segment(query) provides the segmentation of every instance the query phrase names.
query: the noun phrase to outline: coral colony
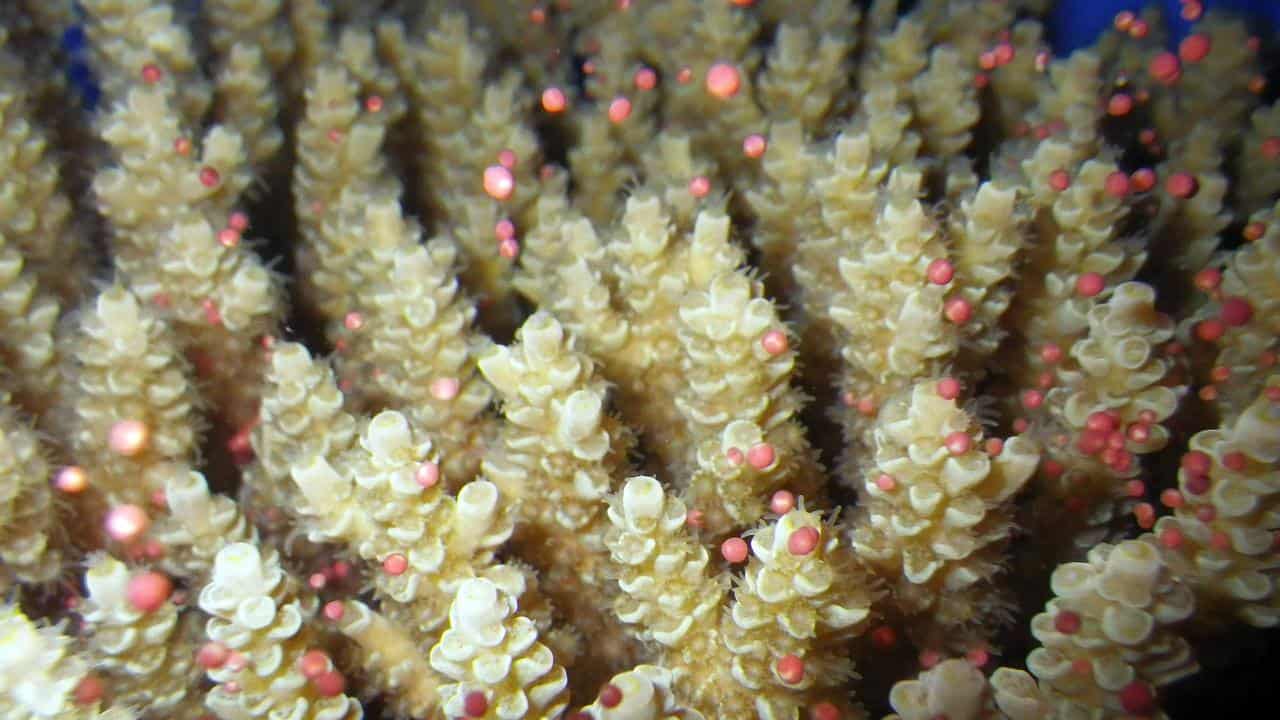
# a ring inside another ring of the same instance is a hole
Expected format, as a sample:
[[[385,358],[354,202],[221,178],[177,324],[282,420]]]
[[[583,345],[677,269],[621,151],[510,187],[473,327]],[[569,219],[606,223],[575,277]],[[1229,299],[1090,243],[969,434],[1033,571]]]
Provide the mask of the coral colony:
[[[1210,662],[1204,651],[1280,623],[1280,108],[1265,78],[1272,43],[1243,18],[1181,2],[1191,33],[1173,39],[1159,12],[1121,12],[1092,47],[1061,56],[1049,49],[1042,0],[768,0],[377,2],[358,0],[12,0],[0,12],[0,633],[0,718],[349,719],[353,718],[786,719],[1018,720],[1188,717],[1173,700]]]

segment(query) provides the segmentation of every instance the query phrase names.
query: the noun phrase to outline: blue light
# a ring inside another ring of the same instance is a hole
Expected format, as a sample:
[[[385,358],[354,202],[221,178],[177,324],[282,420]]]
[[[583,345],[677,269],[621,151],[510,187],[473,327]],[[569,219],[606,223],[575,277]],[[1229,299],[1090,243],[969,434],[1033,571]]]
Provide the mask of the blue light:
[[[1191,24],[1181,18],[1182,0],[1163,0],[1153,3],[1140,0],[1059,0],[1049,16],[1049,33],[1056,54],[1066,54],[1079,48],[1091,45],[1112,23],[1116,14],[1126,10],[1139,14],[1143,8],[1153,4],[1162,6],[1164,20],[1170,32],[1171,48],[1188,34]],[[1280,0],[1202,0],[1205,12],[1211,9],[1223,9],[1245,15],[1265,25],[1257,31],[1267,32],[1280,25]]]

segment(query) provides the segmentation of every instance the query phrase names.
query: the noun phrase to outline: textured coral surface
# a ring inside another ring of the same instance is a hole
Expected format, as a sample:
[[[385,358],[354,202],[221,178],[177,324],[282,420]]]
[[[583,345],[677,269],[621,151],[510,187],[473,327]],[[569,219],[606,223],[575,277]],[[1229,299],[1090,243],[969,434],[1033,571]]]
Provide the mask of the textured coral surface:
[[[1238,716],[1280,703],[1272,672],[1280,652],[1280,36],[1203,0],[1116,14],[1090,47],[1060,54],[1049,44],[1072,3],[1008,0],[11,0],[0,2],[0,718],[86,720],[352,720],[359,718],[610,720],[1159,720]]]

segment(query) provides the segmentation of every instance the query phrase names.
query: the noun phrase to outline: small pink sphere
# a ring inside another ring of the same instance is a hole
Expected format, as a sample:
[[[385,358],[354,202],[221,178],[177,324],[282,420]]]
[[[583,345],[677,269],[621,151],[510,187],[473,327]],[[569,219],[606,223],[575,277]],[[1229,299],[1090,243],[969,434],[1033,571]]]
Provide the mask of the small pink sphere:
[[[652,90],[657,85],[657,75],[653,69],[646,67],[642,67],[635,72],[634,79],[635,88],[645,91]]]
[[[730,563],[737,564],[746,560],[749,550],[747,543],[740,537],[733,537],[725,540],[722,544],[720,548],[723,558]]]
[[[1119,694],[1120,704],[1124,712],[1136,715],[1152,715],[1156,710],[1156,701],[1154,692],[1148,684],[1139,680],[1135,680],[1121,689]]]
[[[801,682],[804,678],[805,669],[804,660],[793,654],[788,654],[780,658],[776,664],[776,670],[779,677],[787,684],[796,684]]]
[[[517,158],[514,152],[509,149],[503,149],[498,153],[497,158],[500,165],[510,170],[515,168],[517,162]]]
[[[433,397],[439,400],[451,400],[457,397],[460,391],[460,383],[458,379],[450,377],[451,378],[438,378],[432,381],[430,388],[430,392]]]
[[[1128,114],[1132,110],[1134,103],[1132,96],[1126,93],[1117,93],[1108,100],[1107,109],[1108,114],[1114,117],[1120,117]]]
[[[726,452],[726,459],[731,465],[738,466],[744,462],[745,456],[739,448],[731,447]]]
[[[1076,293],[1083,297],[1094,297],[1101,293],[1105,287],[1105,278],[1097,272],[1087,272],[1078,276],[1075,285]]]
[[[250,224],[249,217],[245,212],[237,210],[231,213],[228,220],[228,227],[237,232],[242,233],[248,229]]]
[[[1194,175],[1184,172],[1178,172],[1169,176],[1165,182],[1165,190],[1171,195],[1176,198],[1184,200],[1192,198],[1198,193],[1199,187],[1198,181]]]
[[[1224,299],[1220,309],[1220,317],[1223,323],[1231,327],[1239,327],[1247,324],[1253,318],[1253,305],[1243,298],[1235,297]]]
[[[948,283],[953,279],[955,273],[953,264],[944,258],[939,258],[932,261],[927,268],[926,273],[928,280],[933,284],[940,285],[944,285]]]
[[[91,673],[85,675],[76,685],[73,692],[74,701],[80,705],[91,705],[101,701],[105,696],[105,685],[103,681],[98,675]]]
[[[317,649],[312,649],[305,653],[298,661],[298,668],[302,675],[310,680],[318,677],[326,672],[330,669],[330,660],[327,654],[323,650]]]
[[[416,483],[423,488],[431,488],[438,484],[440,477],[440,472],[438,464],[430,461],[424,461],[417,469],[414,476]]]
[[[705,176],[699,175],[692,178],[689,182],[688,187],[690,194],[697,198],[704,198],[710,193],[710,180]]]
[[[152,63],[148,63],[143,66],[141,73],[143,81],[148,84],[154,84],[160,81],[163,76],[163,71],[156,65]]]
[[[789,343],[786,335],[782,330],[774,329],[766,332],[761,339],[761,346],[770,356],[776,356],[786,352],[789,348]]]
[[[484,693],[480,691],[473,691],[467,693],[464,697],[463,706],[463,710],[466,717],[473,718],[483,717],[487,713],[489,705],[488,699]]]
[[[1169,488],[1162,491],[1160,495],[1160,502],[1167,507],[1174,509],[1181,507],[1185,504],[1185,498],[1178,489]]]
[[[54,485],[59,491],[70,494],[76,494],[84,491],[88,486],[88,480],[87,475],[81,467],[72,465],[61,468],[55,476]]]
[[[885,492],[892,492],[896,487],[896,479],[887,473],[880,473],[875,479],[875,484],[878,489]]]
[[[553,114],[563,112],[567,106],[567,98],[564,92],[560,88],[552,86],[545,89],[541,95],[541,104],[544,111]]]
[[[599,701],[602,706],[606,708],[614,708],[621,704],[623,697],[622,690],[615,685],[610,683],[601,688],[599,695]]]
[[[972,446],[972,439],[967,432],[960,431],[955,431],[946,436],[944,443],[949,453],[953,455],[960,455],[969,451]]]
[[[630,116],[632,109],[632,105],[629,99],[620,96],[613,99],[610,103],[607,110],[607,116],[610,121],[615,124],[619,124],[623,122]]]
[[[1054,617],[1054,625],[1056,630],[1061,633],[1069,635],[1074,634],[1080,630],[1082,626],[1082,618],[1078,613],[1068,610],[1061,610]]]
[[[203,186],[210,188],[217,186],[220,182],[220,173],[214,168],[209,166],[205,166],[198,172],[198,179]]]
[[[943,311],[946,319],[956,325],[963,325],[969,321],[972,317],[973,312],[972,305],[966,300],[962,298],[953,298],[945,301]]]
[[[751,134],[744,139],[743,146],[743,151],[746,156],[753,159],[758,159],[764,154],[767,148],[767,141],[764,136],[757,134]]]
[[[1222,272],[1215,268],[1205,268],[1196,273],[1193,277],[1193,283],[1197,288],[1203,292],[1210,292],[1218,288],[1222,280]]]
[[[1208,454],[1201,451],[1189,451],[1183,455],[1180,461],[1180,467],[1189,474],[1202,476],[1208,475],[1212,468],[1212,459]]]
[[[788,538],[788,550],[792,555],[799,556],[804,556],[810,554],[817,548],[820,538],[820,533],[815,527],[801,527],[792,532]]]
[[[515,227],[513,222],[509,219],[504,218],[495,224],[495,236],[500,240],[504,240],[515,237]]]
[[[827,701],[823,701],[811,706],[809,710],[809,716],[810,720],[841,720],[842,716],[841,712],[835,704]]]
[[[345,609],[343,605],[340,601],[335,600],[329,602],[324,605],[322,612],[325,618],[331,621],[336,622],[341,620],[345,613]]]
[[[501,165],[491,165],[484,170],[482,180],[484,191],[491,197],[500,201],[504,201],[510,198],[514,192],[515,184],[514,176],[509,169]]]
[[[891,650],[897,643],[897,636],[895,630],[891,627],[887,625],[883,625],[874,629],[870,634],[870,638],[873,646],[877,649],[883,651]]]
[[[148,426],[140,420],[121,420],[113,423],[108,434],[108,445],[113,452],[127,457],[131,457],[143,451],[149,443],[150,433]]]
[[[1007,64],[1013,60],[1015,55],[1015,50],[1011,43],[1006,41],[998,44],[993,48],[992,52],[997,66],[1002,66]]]
[[[169,578],[160,572],[147,572],[135,576],[130,579],[126,589],[126,598],[133,607],[144,613],[154,612],[164,605],[173,591],[173,585]]]
[[[947,400],[954,400],[959,397],[962,387],[960,380],[950,377],[940,379],[937,385],[937,392],[940,397]]]
[[[1004,439],[992,437],[986,440],[984,444],[985,450],[990,457],[998,457],[1003,452],[1004,446]]]
[[[216,237],[218,242],[223,246],[229,248],[233,248],[237,246],[241,240],[241,236],[240,232],[230,227],[219,230]]]
[[[308,585],[314,590],[321,590],[328,584],[328,579],[324,573],[320,572],[316,572],[311,574],[308,579]]]
[[[500,256],[507,260],[513,260],[519,255],[520,249],[520,243],[515,237],[502,239],[499,243],[498,250]]]
[[[329,670],[312,679],[311,682],[316,689],[317,693],[323,697],[335,697],[344,693],[345,689],[345,678],[338,670]]]
[[[1130,176],[1131,184],[1134,191],[1141,193],[1150,190],[1156,184],[1156,176],[1154,171],[1149,168],[1141,168],[1134,171]]]
[[[206,298],[201,303],[202,309],[204,313],[206,322],[212,325],[220,325],[222,322],[222,317],[220,311],[216,302],[210,298]]]
[[[758,470],[762,470],[770,466],[775,462],[776,454],[774,447],[768,443],[759,443],[750,448],[747,453],[747,460],[750,465]]]
[[[1050,173],[1048,180],[1050,188],[1058,192],[1066,191],[1070,186],[1071,182],[1071,178],[1068,172],[1063,169],[1056,169]]]
[[[1129,425],[1127,432],[1128,439],[1136,443],[1145,443],[1151,438],[1151,425],[1144,422],[1136,422]]]
[[[145,533],[149,525],[149,516],[140,506],[129,504],[115,506],[107,512],[105,526],[108,536],[117,542],[128,543],[135,540]]]
[[[737,68],[730,63],[720,62],[711,66],[708,70],[705,83],[707,91],[712,95],[722,100],[726,100],[737,94],[741,85],[741,77]]]
[[[1124,198],[1129,194],[1131,187],[1130,177],[1122,171],[1115,171],[1108,175],[1104,182],[1104,188],[1106,193],[1115,198]]]
[[[408,568],[408,560],[403,554],[395,553],[385,558],[382,564],[383,569],[388,575],[395,576],[402,575]]]
[[[346,313],[344,317],[343,322],[344,327],[350,331],[356,331],[361,329],[364,324],[364,319],[361,313],[354,311]]]
[[[1186,36],[1180,44],[1178,54],[1182,61],[1188,63],[1196,63],[1201,61],[1210,53],[1212,46],[1209,36],[1201,33]]]
[[[692,81],[692,70],[687,67],[682,67],[677,73],[676,79],[679,84],[687,84]]]
[[[196,657],[196,662],[202,667],[206,669],[215,669],[221,667],[226,663],[230,656],[230,651],[227,646],[219,642],[211,641],[201,646],[197,652]]]
[[[1246,469],[1248,462],[1246,455],[1242,452],[1238,451],[1232,451],[1224,454],[1222,458],[1222,464],[1227,468],[1235,472],[1241,472]]]
[[[772,496],[770,502],[770,511],[778,515],[784,515],[796,507],[796,499],[793,493],[786,490],[778,490]]]
[[[1149,503],[1143,502],[1134,507],[1133,514],[1140,528],[1147,530],[1154,526],[1155,522],[1155,511],[1153,506]]]
[[[1215,342],[1220,339],[1225,334],[1226,326],[1222,320],[1211,318],[1201,322],[1195,325],[1194,332],[1197,338],[1205,342]]]
[[[1181,65],[1177,56],[1170,52],[1162,52],[1151,60],[1148,70],[1151,77],[1160,84],[1171,85],[1181,77]]]
[[[705,514],[703,511],[695,509],[689,509],[686,513],[686,519],[685,521],[688,526],[694,528],[702,528],[705,523]]]

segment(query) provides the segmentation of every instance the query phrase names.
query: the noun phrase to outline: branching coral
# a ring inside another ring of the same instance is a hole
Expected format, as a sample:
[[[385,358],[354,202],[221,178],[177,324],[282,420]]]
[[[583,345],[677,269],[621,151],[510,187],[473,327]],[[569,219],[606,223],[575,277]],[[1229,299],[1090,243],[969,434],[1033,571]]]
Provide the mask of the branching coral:
[[[1101,720],[1207,714],[1186,700],[1215,685],[1216,712],[1247,692],[1240,632],[1277,627],[1280,298],[1280,129],[1267,76],[1274,38],[1248,35],[1258,23],[1181,2],[1182,36],[1155,11],[1119,13],[1097,44],[1054,57],[1061,21],[1041,0],[819,0],[470,2],[29,0],[0,8],[0,621],[0,714],[17,718],[443,718],[856,720],[893,709],[897,720]]]
[[[611,501],[610,518],[614,528],[607,537],[622,594],[615,603],[615,613],[643,639],[661,645],[661,663],[675,672],[677,690],[689,693],[695,707],[729,718],[759,713],[762,717],[795,717],[800,707],[824,695],[851,671],[840,649],[841,642],[862,629],[869,612],[870,591],[865,583],[846,581],[857,574],[855,557],[820,515],[796,508],[752,537],[753,557],[727,608],[722,604],[728,591],[726,576],[709,574],[707,550],[687,533],[688,512],[682,502],[665,494],[655,479],[644,476],[632,478]],[[834,583],[837,576],[846,577],[845,585]]]
[[[887,580],[896,610],[911,619],[925,646],[946,642],[961,644],[976,628],[993,625],[1006,611],[993,589],[1010,531],[1012,508],[1009,502],[1030,477],[1039,458],[1035,442],[1021,435],[985,444],[973,418],[955,405],[954,378],[916,384],[909,392],[890,400],[880,411],[874,433],[874,460],[866,470],[853,543],[864,563]]]

